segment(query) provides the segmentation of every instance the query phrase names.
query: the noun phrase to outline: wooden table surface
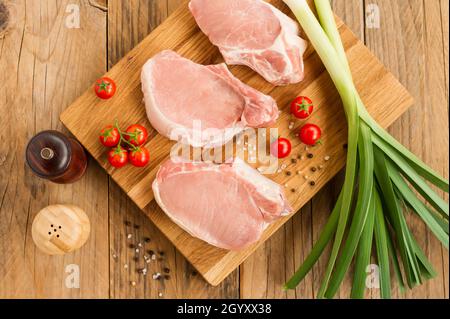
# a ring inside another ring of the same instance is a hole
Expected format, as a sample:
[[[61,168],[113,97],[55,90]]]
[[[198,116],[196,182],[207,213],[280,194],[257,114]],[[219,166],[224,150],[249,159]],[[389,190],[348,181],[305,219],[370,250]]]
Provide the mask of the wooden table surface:
[[[39,179],[32,174],[23,160],[26,142],[39,131],[47,129],[66,130],[58,120],[59,114],[100,76],[169,15],[181,0],[0,0],[11,11],[5,33],[0,13],[0,298],[291,298],[313,298],[320,284],[319,280],[326,264],[325,256],[295,291],[283,292],[281,286],[300,264],[310,250],[329,214],[342,178],[338,176],[268,241],[218,287],[210,287],[92,159],[84,179],[72,185],[55,185]],[[333,0],[335,11],[415,96],[416,103],[390,130],[392,134],[439,172],[448,178],[448,78],[449,4],[444,0]],[[88,213],[92,227],[91,237],[83,248],[66,256],[50,257],[40,252],[31,241],[31,225],[34,217],[41,208],[56,203],[78,205]],[[409,217],[412,229],[438,273],[438,277],[402,295],[394,285],[395,298],[449,298],[449,254],[417,218]],[[133,254],[127,234],[132,234],[132,239],[150,237],[152,241],[144,248],[164,253],[162,257],[151,263],[147,277],[137,274]],[[153,280],[151,274],[165,268],[171,269],[168,280]],[[380,20],[380,28],[366,22],[366,15],[376,14],[378,9]],[[347,278],[339,295],[342,299],[348,297],[351,281]],[[73,16],[79,8],[80,28],[70,28]],[[379,290],[370,289],[366,297],[379,298]],[[79,273],[79,282],[71,281]],[[129,221],[132,226],[126,226],[123,221]]]

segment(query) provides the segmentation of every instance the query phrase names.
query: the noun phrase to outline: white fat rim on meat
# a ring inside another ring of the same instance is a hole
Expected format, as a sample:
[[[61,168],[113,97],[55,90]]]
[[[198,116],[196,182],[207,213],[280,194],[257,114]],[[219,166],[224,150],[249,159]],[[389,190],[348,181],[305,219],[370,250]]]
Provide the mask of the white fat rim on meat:
[[[271,180],[264,176],[259,172],[251,167],[244,161],[238,157],[236,157],[233,162],[233,167],[241,178],[245,179],[249,183],[255,186],[258,193],[271,200],[275,202],[279,202],[282,207],[284,206],[284,199],[281,195],[283,192],[280,185]],[[281,216],[285,216],[290,214],[290,210],[284,210],[281,214]]]

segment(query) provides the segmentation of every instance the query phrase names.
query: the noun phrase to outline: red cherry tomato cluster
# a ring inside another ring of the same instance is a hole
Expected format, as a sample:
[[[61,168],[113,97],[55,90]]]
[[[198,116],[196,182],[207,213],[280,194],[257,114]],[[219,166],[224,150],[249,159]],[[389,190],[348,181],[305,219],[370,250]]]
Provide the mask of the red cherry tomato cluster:
[[[129,126],[125,132],[121,131],[117,123],[114,125],[109,125],[102,129],[99,137],[100,141],[104,146],[113,148],[108,153],[108,160],[111,165],[116,168],[120,168],[124,166],[129,162],[134,166],[139,167],[145,167],[148,163],[150,159],[150,152],[143,146],[148,138],[148,133],[145,127],[137,124]]]

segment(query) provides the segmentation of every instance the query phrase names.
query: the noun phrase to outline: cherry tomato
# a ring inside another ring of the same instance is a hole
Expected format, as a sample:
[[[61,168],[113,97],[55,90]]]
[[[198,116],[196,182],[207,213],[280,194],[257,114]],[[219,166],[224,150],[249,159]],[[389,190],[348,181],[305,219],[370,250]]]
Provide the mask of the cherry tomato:
[[[309,117],[312,113],[314,108],[312,101],[312,100],[307,97],[303,96],[298,96],[291,104],[291,113],[296,117],[300,119],[305,119]]]
[[[100,141],[104,146],[108,147],[112,147],[117,146],[120,140],[120,134],[118,130],[118,129],[111,125],[110,125],[102,129],[99,137]]]
[[[143,144],[147,141],[148,135],[146,128],[141,125],[136,124],[128,127],[126,131],[125,138],[128,141],[132,144],[136,146],[144,145]]]
[[[124,166],[128,163],[128,152],[124,149],[119,146],[110,150],[108,153],[108,160],[111,165],[116,168],[120,168]]]
[[[291,143],[288,139],[284,138],[280,138],[271,144],[271,154],[276,157],[282,159],[280,158],[285,158],[289,156],[292,148]]]
[[[317,144],[319,141],[321,137],[321,130],[317,125],[313,124],[305,124],[300,130],[299,135],[298,135],[302,143],[313,146]]]
[[[143,167],[147,165],[150,159],[150,154],[148,150],[144,147],[139,147],[133,150],[130,150],[129,154],[130,162],[133,165],[137,167]]]
[[[116,90],[116,86],[115,82],[111,79],[107,77],[103,77],[99,79],[98,79],[95,84],[94,86],[94,90],[97,96],[102,99],[108,99],[112,97],[115,94]]]

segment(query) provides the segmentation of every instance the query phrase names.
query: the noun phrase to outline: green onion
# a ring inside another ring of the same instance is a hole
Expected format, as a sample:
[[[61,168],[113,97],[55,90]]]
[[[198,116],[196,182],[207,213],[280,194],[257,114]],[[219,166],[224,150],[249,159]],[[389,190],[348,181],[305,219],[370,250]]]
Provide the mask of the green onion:
[[[411,211],[418,215],[446,248],[448,248],[449,218],[449,205],[426,182],[430,183],[449,193],[449,182],[431,169],[384,130],[368,113],[355,87],[346,55],[336,24],[329,0],[314,0],[319,20],[315,16],[305,0],[284,0],[296,16],[332,79],[342,100],[348,124],[348,148],[345,181],[337,203],[321,235],[304,263],[285,285],[285,289],[294,289],[312,268],[330,241],[334,239],[326,270],[317,297],[331,298],[335,296],[352,262],[355,261],[355,267],[351,297],[356,298],[364,298],[366,268],[370,263],[372,251],[375,251],[379,266],[381,294],[382,298],[390,298],[391,281],[390,272],[391,261],[401,290],[404,290],[403,272],[410,288],[423,283],[423,279],[429,279],[437,274],[416,241],[406,222],[405,212]]]

